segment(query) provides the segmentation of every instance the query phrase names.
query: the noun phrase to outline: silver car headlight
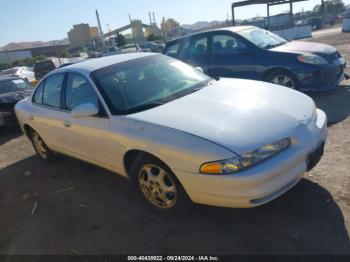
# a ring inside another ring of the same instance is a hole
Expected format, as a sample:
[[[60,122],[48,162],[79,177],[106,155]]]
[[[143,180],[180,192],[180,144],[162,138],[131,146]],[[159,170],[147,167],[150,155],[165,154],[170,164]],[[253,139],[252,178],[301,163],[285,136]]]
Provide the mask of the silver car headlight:
[[[273,156],[290,147],[291,143],[291,138],[286,138],[279,141],[261,147],[257,149],[239,156],[229,159],[211,162],[205,163],[200,167],[200,173],[204,174],[221,175],[229,174],[233,174],[252,167],[261,162]]]
[[[303,63],[317,65],[327,64],[328,62],[327,60],[317,55],[309,54],[302,54],[304,55],[300,55],[297,57],[298,61]]]

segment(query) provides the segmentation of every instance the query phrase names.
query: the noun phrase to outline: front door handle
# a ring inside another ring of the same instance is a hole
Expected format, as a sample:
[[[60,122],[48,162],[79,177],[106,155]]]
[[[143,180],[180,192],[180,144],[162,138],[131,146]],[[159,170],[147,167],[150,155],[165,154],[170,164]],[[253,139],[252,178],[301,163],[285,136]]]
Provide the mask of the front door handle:
[[[63,123],[65,127],[70,127],[71,125],[70,121],[66,120],[63,122]]]

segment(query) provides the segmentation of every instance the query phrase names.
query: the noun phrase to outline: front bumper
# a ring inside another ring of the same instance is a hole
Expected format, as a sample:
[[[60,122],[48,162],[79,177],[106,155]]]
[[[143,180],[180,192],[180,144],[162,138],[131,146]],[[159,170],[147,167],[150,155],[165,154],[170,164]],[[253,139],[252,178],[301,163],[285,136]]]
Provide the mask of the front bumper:
[[[305,72],[297,74],[299,85],[299,90],[304,91],[326,91],[334,89],[347,77],[344,71],[346,67],[346,62],[337,62],[339,63],[330,64],[324,67],[316,67],[312,70]]]
[[[327,139],[327,121],[325,113],[321,110],[317,110],[317,117],[306,126],[300,126],[292,140],[292,146],[287,150],[262,163],[251,169],[232,175],[207,175],[190,173],[178,170],[173,170],[191,199],[194,203],[225,207],[230,207],[245,208],[258,206],[267,203],[283,194],[299,182],[307,168],[307,156],[311,152],[321,143]]]

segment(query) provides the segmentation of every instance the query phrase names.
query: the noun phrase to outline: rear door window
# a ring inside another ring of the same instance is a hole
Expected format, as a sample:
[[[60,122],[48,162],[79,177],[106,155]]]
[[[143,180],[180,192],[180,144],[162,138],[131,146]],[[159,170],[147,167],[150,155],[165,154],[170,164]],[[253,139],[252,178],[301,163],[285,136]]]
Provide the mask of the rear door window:
[[[42,99],[43,101],[43,88],[45,84],[45,81],[42,81],[38,87],[36,88],[33,98],[33,102],[37,104],[41,104],[43,103]]]
[[[208,49],[208,38],[206,37],[202,37],[198,38],[192,38],[185,48],[185,55],[188,56],[203,56],[207,55]]]
[[[43,92],[43,104],[54,108],[61,108],[61,93],[63,85],[64,75],[65,74],[56,74],[50,76],[45,80],[45,84]]]
[[[247,50],[247,46],[241,41],[233,36],[225,34],[218,34],[213,36],[212,41],[212,51],[213,55],[229,55],[242,53],[243,51]]]

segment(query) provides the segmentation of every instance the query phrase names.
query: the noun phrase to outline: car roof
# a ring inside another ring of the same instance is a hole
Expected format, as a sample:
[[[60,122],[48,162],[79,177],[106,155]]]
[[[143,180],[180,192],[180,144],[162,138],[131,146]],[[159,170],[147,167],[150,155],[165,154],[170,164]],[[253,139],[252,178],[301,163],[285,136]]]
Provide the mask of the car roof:
[[[131,60],[138,59],[144,57],[155,55],[157,55],[158,54],[147,53],[143,53],[139,52],[141,53],[136,53],[120,54],[109,56],[98,58],[91,59],[70,65],[54,70],[55,73],[62,72],[64,72],[74,70],[90,72],[106,67],[112,65],[124,62]]]
[[[199,35],[205,33],[213,32],[218,31],[228,31],[235,32],[235,33],[243,30],[251,28],[255,28],[255,26],[252,26],[248,25],[246,26],[235,26],[225,27],[213,29],[203,31],[199,32],[198,32],[181,37],[168,41],[167,44],[170,43],[176,42],[189,37]]]

